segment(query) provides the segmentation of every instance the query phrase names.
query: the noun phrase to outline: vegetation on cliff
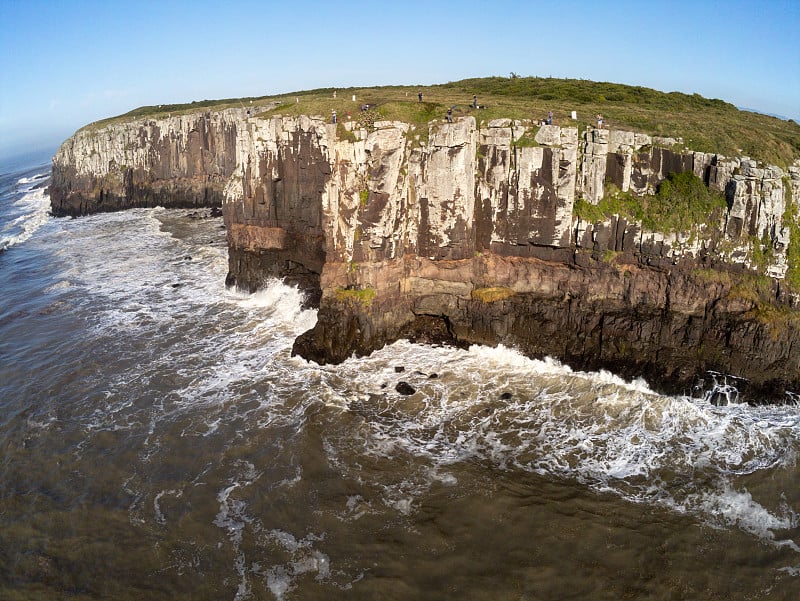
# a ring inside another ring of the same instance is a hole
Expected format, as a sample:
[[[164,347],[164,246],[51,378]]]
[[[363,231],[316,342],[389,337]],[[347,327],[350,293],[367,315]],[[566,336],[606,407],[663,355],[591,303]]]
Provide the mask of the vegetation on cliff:
[[[800,216],[798,213],[797,205],[792,198],[792,188],[789,182],[788,178],[784,178],[784,188],[786,191],[786,209],[783,221],[789,229],[790,237],[790,242],[787,251],[787,262],[789,266],[785,279],[787,283],[793,290],[800,291]]]
[[[206,109],[247,108],[260,115],[289,114],[329,115],[336,110],[340,120],[356,119],[362,106],[369,105],[381,118],[404,121],[422,128],[430,121],[444,118],[448,107],[452,108],[455,116],[474,115],[480,124],[496,118],[542,119],[552,110],[555,124],[584,127],[594,123],[595,114],[602,113],[606,127],[633,130],[652,135],[680,137],[688,147],[699,151],[720,153],[727,156],[744,155],[785,168],[800,156],[800,127],[797,123],[739,109],[725,101],[677,92],[663,92],[644,87],[583,80],[531,77],[489,77],[472,79],[431,86],[389,86],[339,89],[327,88],[270,96],[198,101],[192,103],[141,107],[123,115],[94,123],[87,127],[98,127],[113,122],[146,117],[162,117]],[[472,108],[473,95],[477,96],[478,109]],[[577,122],[571,119],[571,111],[577,111]],[[423,102],[418,101],[418,93],[423,93]]]
[[[671,173],[659,185],[654,195],[637,196],[628,192],[622,192],[612,184],[608,184],[605,196],[598,204],[592,204],[582,198],[577,199],[574,208],[574,214],[585,221],[596,222],[603,221],[613,215],[618,215],[633,221],[641,222],[646,229],[665,233],[688,232],[696,225],[719,220],[728,206],[724,195],[709,189],[693,172],[684,172],[679,174]]]

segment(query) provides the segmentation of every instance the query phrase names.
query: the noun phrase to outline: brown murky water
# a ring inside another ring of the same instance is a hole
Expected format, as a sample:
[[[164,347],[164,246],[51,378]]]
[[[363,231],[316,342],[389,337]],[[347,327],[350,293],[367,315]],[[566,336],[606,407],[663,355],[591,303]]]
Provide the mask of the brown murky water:
[[[46,222],[29,241],[0,255],[0,599],[252,599],[317,600],[508,599],[747,599],[794,600],[800,598],[800,468],[800,409],[796,407],[715,407],[700,399],[660,396],[640,382],[625,382],[605,373],[575,373],[555,363],[528,360],[512,350],[425,348],[400,342],[370,357],[323,368],[289,356],[292,338],[312,325],[315,313],[301,311],[297,292],[280,284],[249,298],[224,289],[225,238],[218,221],[188,219],[184,213],[154,210]],[[401,379],[417,390],[408,397],[394,391]]]

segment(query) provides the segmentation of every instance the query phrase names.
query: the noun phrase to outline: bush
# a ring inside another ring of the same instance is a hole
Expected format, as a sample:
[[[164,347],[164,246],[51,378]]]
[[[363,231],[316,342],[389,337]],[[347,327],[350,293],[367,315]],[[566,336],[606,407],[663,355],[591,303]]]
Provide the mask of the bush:
[[[700,178],[690,171],[678,174],[672,173],[660,183],[655,195],[644,199],[643,225],[650,229],[665,232],[687,232],[698,224],[707,223],[721,216],[727,205],[724,196],[707,188]]]

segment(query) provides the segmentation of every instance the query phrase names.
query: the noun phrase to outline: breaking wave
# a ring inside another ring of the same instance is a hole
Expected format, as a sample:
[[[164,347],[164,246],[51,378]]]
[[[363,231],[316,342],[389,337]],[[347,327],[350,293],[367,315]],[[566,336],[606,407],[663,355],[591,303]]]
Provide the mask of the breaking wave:
[[[30,184],[41,181],[47,178],[47,174],[41,174],[28,178],[21,178],[18,182],[18,186],[24,186],[28,189],[20,191],[24,194],[4,211],[4,218],[8,220],[0,227],[0,251],[4,251],[16,245],[23,243],[31,238],[49,219],[50,201],[48,196],[43,188],[31,189]]]

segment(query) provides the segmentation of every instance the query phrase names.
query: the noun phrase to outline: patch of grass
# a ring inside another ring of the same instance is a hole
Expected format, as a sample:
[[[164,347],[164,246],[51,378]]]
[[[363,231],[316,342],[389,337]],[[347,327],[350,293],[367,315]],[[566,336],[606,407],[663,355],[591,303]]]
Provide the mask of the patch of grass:
[[[698,269],[693,270],[692,274],[702,281],[710,283],[717,283],[731,285],[731,274],[727,272],[713,269]]]
[[[630,192],[623,192],[612,183],[606,183],[604,197],[596,206],[581,198],[574,202],[573,214],[584,220],[597,223],[615,215],[634,221],[641,222],[646,229],[667,233],[674,232],[690,232],[698,225],[721,217],[727,207],[726,201],[723,195],[707,188],[699,178],[690,171],[679,174],[670,174],[659,186],[655,195],[637,196]]]
[[[509,288],[503,287],[490,287],[486,288],[479,288],[472,291],[471,296],[474,299],[484,303],[489,303],[507,299],[515,294],[514,291]]]
[[[800,293],[800,224],[798,218],[798,207],[792,196],[791,182],[789,177],[783,177],[783,183],[786,196],[785,198],[786,206],[783,218],[784,225],[788,227],[790,232],[790,242],[786,253],[788,264],[788,269],[785,278],[786,282],[794,292]]]
[[[642,221],[645,217],[645,199],[636,196],[630,192],[623,192],[615,185],[611,183],[605,183],[605,196],[598,205],[605,215],[618,215],[629,220],[636,221]]]
[[[606,249],[603,253],[602,258],[603,263],[612,263],[614,260],[620,253],[614,250]]]
[[[778,340],[780,335],[785,331],[788,325],[800,326],[800,312],[787,306],[780,306],[770,303],[760,303],[746,313],[746,316],[766,326],[773,340]]]
[[[359,193],[359,198],[361,207],[366,206],[369,196],[369,190],[365,189],[361,189]]]
[[[346,303],[356,303],[364,307],[369,306],[372,302],[376,295],[376,290],[369,286],[365,288],[336,288],[334,291],[334,298],[338,301]]]
[[[772,281],[768,276],[750,273],[743,273],[732,277],[732,284],[729,295],[731,298],[748,301],[758,305],[766,304],[770,306],[772,295]]]
[[[622,192],[613,183],[605,183],[605,196],[596,206],[582,198],[576,199],[573,208],[573,214],[583,220],[595,223],[605,221],[615,214],[631,221],[640,221],[644,218],[643,199],[628,192]]]
[[[773,250],[770,238],[766,233],[763,239],[759,239],[754,236],[750,236],[751,259],[759,271],[764,271],[773,260]]]
[[[519,138],[513,141],[514,146],[519,148],[526,147],[537,147],[541,146],[535,139],[540,127],[532,125],[526,127],[525,133]]]
[[[336,131],[337,138],[341,140],[345,140],[351,142],[356,142],[357,140],[354,132],[347,129],[342,121],[338,121]]]
[[[719,218],[728,207],[724,196],[706,187],[702,181],[692,171],[678,174],[670,174],[659,185],[655,195],[642,197],[642,221],[644,226],[655,231],[668,232],[687,232],[699,224],[712,222]]]
[[[600,206],[591,203],[582,197],[578,197],[573,204],[573,215],[576,216],[583,221],[594,223],[600,222],[605,220],[606,216]]]

